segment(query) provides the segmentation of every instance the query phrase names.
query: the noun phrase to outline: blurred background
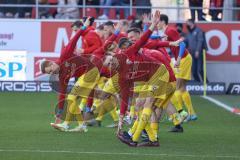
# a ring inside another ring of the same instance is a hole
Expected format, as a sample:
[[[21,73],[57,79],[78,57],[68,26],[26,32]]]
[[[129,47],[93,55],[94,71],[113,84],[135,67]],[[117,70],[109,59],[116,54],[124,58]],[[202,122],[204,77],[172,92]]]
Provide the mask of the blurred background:
[[[188,90],[198,94],[203,92],[204,66],[206,63],[206,78],[209,85],[206,90],[210,93],[219,94],[240,94],[240,72],[239,74],[240,62],[239,50],[240,42],[240,31],[239,27],[240,13],[240,0],[35,0],[0,0],[0,78],[1,90],[15,90],[20,91],[28,89],[34,91],[51,91],[46,83],[36,82],[49,80],[39,70],[39,65],[42,59],[55,59],[58,57],[62,47],[68,43],[70,38],[75,34],[70,27],[72,22],[86,16],[91,16],[95,17],[95,27],[109,20],[116,22],[121,19],[125,19],[129,23],[136,21],[140,21],[143,13],[153,13],[158,9],[163,13],[168,15],[170,20],[170,25],[175,26],[183,37],[194,36],[194,33],[187,29],[187,20],[191,19],[195,21],[194,27],[198,27],[203,33],[202,49],[199,57],[195,59],[193,71],[193,83],[189,83]],[[188,43],[188,48],[195,47]]]

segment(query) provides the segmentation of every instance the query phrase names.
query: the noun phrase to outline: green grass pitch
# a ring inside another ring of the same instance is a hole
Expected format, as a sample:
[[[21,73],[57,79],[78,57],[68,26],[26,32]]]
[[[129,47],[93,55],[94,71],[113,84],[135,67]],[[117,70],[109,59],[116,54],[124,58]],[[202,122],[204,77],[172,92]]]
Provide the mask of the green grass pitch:
[[[221,159],[225,160],[234,159],[240,159],[240,116],[235,115],[224,110],[198,96],[193,96],[192,100],[199,118],[196,122],[184,123],[184,133],[180,134],[173,134],[167,132],[172,123],[166,121],[160,124],[160,131],[159,135],[160,143],[160,148],[131,148],[126,145],[121,143],[114,135],[115,129],[101,127],[101,128],[92,127],[87,133],[65,133],[59,132],[51,128],[49,124],[54,119],[52,114],[56,101],[56,93],[0,93],[0,160],[38,160],[42,159],[46,160],[70,160],[74,159],[87,160],[108,160],[113,159],[142,160],[157,160],[161,159],[168,160],[174,160],[178,159],[185,160],[210,160]],[[104,124],[112,123],[109,117],[105,119]]]

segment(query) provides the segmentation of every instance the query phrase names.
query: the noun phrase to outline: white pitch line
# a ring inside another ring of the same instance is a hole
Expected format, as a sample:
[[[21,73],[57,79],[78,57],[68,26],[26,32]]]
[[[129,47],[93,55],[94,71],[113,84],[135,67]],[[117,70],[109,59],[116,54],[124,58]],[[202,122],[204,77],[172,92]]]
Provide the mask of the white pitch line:
[[[234,113],[234,108],[227,105],[211,97],[207,96],[202,96],[202,98],[206,99],[217,105],[222,108],[232,113]],[[236,113],[236,114],[240,115],[237,113]]]
[[[124,152],[126,153],[118,152],[120,153],[114,152],[92,152],[74,151],[67,151],[61,150],[63,151],[49,150],[29,150],[25,149],[21,150],[11,149],[0,149],[0,152],[19,152],[36,153],[58,153],[75,154],[89,154],[106,155],[121,155],[138,156],[156,156],[173,157],[181,157],[204,158],[227,158],[240,159],[240,156],[226,155],[195,155],[181,154],[183,155],[177,154],[144,154],[134,153],[130,153]]]

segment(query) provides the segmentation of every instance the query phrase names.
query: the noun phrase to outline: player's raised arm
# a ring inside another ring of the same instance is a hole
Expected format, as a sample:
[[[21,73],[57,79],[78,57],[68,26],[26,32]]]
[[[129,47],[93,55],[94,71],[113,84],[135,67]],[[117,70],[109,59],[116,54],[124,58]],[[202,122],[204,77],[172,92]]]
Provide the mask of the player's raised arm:
[[[128,55],[132,54],[136,54],[140,48],[142,48],[146,43],[151,35],[153,31],[157,25],[159,21],[160,17],[160,11],[156,11],[152,19],[152,21],[150,27],[148,29],[141,37],[137,42],[136,40],[136,43],[129,48],[128,49],[126,52]]]
[[[83,26],[82,26],[80,30],[77,31],[77,32],[67,45],[62,51],[60,57],[60,62],[61,62],[71,57],[74,53],[74,51],[76,47],[77,42],[80,37],[84,32],[89,25],[90,24],[90,20],[89,19],[91,18],[88,18],[85,22]]]

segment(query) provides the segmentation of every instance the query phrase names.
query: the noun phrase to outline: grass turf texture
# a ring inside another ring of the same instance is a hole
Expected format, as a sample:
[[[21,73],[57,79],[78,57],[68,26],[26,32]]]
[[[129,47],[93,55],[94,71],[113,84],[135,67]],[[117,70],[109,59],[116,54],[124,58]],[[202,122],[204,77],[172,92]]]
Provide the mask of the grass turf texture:
[[[98,160],[102,159],[106,160],[115,159],[132,159],[136,160],[143,159],[149,159],[153,160],[158,159],[172,160],[180,159],[184,160],[213,159],[240,159],[240,140],[239,136],[240,132],[240,117],[232,114],[197,96],[192,97],[193,103],[199,117],[197,121],[184,124],[185,133],[181,134],[175,134],[167,132],[172,123],[168,122],[163,122],[160,127],[160,132],[159,137],[161,146],[158,148],[131,148],[120,142],[114,135],[115,130],[110,128],[98,128],[94,127],[89,129],[88,133],[65,133],[59,132],[51,128],[49,124],[53,119],[52,113],[56,100],[56,95],[53,93],[0,93],[0,100],[1,104],[0,111],[0,160],[29,159],[37,160],[42,159],[51,159],[56,160],[69,159],[79,159]],[[105,120],[103,125],[111,123],[111,119],[109,117]]]

